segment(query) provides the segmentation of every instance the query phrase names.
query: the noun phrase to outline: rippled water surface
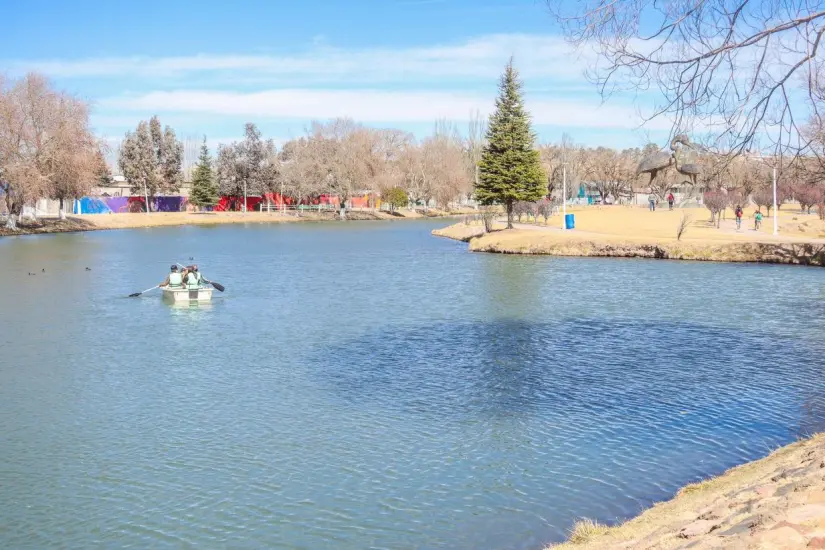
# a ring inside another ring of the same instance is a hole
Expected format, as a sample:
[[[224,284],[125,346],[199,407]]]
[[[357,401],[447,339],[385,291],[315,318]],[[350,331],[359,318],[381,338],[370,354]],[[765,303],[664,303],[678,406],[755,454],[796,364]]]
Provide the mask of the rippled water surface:
[[[679,486],[761,455],[799,436],[825,428],[825,314],[825,270],[811,268],[634,260],[539,258],[470,254],[464,244],[435,238],[428,231],[444,222],[192,227],[0,239],[0,548],[90,547],[375,548],[536,548],[561,538],[577,516],[615,522],[673,494]],[[179,308],[164,305],[155,293],[131,300],[122,296],[160,282],[171,264],[191,257],[228,290],[209,307]]]

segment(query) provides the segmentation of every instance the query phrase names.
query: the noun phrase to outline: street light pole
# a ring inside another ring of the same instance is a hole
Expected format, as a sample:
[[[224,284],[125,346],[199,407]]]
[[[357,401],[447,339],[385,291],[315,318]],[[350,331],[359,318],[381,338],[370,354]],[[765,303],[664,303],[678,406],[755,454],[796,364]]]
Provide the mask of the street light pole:
[[[774,165],[773,170],[773,207],[774,211],[773,220],[773,234],[774,236],[778,235],[778,210],[777,205],[777,187],[776,168]]]
[[[148,199],[148,192],[146,182],[144,178],[144,193],[146,204],[146,213],[148,214],[150,211],[150,207]]]
[[[563,184],[562,207],[563,213],[562,220],[562,229],[565,230],[566,228],[566,221],[565,223],[566,217],[566,164],[563,164]]]

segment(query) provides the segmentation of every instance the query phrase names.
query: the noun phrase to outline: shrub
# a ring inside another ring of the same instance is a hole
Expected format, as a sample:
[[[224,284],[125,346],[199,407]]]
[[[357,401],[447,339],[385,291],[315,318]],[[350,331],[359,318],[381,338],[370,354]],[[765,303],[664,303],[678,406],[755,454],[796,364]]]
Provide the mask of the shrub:
[[[681,240],[681,238],[685,232],[689,224],[691,217],[682,212],[681,219],[677,227],[677,241]]]
[[[716,226],[719,227],[721,220],[721,213],[730,203],[730,199],[727,194],[720,191],[713,191],[704,193],[703,201],[705,206],[711,213],[711,223],[716,222]]]
[[[554,203],[546,198],[536,203],[538,208],[538,215],[541,215],[544,219],[546,225],[549,218],[552,214],[554,207]]]
[[[387,190],[382,193],[382,199],[390,205],[392,212],[396,208],[400,208],[407,205],[409,202],[408,196],[405,190],[399,187],[394,187]]]
[[[576,522],[570,532],[568,542],[575,544],[582,544],[590,542],[597,537],[603,535],[609,531],[609,527],[589,519],[583,519]]]
[[[818,186],[810,185],[800,185],[795,190],[794,195],[800,206],[802,212],[810,214],[813,206],[823,202],[822,191]]]

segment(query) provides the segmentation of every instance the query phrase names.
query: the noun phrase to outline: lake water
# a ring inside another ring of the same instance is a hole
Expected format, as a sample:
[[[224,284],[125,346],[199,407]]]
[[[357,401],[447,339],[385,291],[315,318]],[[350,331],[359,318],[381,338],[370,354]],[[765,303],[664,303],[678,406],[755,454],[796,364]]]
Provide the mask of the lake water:
[[[679,486],[760,456],[807,433],[825,429],[825,271],[818,268],[609,259],[573,259],[471,254],[463,243],[432,237],[428,232],[445,221],[164,228],[0,239],[0,548],[90,547],[535,549],[561,539],[577,517],[616,522],[672,495]],[[209,307],[182,308],[165,305],[156,293],[130,299],[123,296],[161,282],[173,261],[187,263],[191,255],[207,277],[228,287]]]

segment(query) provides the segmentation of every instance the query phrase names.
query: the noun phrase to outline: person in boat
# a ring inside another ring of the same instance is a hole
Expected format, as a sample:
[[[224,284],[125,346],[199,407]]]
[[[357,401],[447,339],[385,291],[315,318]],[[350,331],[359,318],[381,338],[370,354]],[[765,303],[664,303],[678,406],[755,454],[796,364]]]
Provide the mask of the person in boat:
[[[196,265],[189,266],[185,269],[186,273],[184,280],[188,289],[192,290],[200,288],[203,284],[203,278],[198,270],[198,266]]]
[[[182,274],[178,272],[178,268],[177,265],[172,265],[170,268],[170,272],[164,281],[159,286],[163,288],[181,288],[183,283],[183,279]]]

